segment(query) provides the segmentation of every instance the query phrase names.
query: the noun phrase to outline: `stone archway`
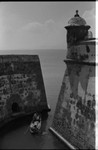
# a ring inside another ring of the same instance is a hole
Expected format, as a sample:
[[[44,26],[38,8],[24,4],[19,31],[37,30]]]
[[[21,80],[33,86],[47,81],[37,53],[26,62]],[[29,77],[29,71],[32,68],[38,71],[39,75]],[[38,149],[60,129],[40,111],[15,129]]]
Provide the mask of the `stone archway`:
[[[20,112],[20,108],[18,103],[14,102],[12,105],[12,113],[16,113]]]
[[[7,99],[6,103],[6,107],[7,115],[10,115],[16,113],[22,112],[24,109],[24,105],[22,101],[22,100],[18,94],[15,94],[11,95],[12,96],[8,99]]]

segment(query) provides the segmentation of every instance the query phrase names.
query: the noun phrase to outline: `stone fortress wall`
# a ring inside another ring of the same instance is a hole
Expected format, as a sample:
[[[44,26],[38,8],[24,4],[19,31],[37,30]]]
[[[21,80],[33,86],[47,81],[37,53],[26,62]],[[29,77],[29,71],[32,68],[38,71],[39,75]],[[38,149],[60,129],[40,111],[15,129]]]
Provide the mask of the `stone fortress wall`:
[[[41,67],[40,62],[38,55],[0,55],[0,123],[5,122],[5,120],[13,118],[13,116],[22,115],[22,114],[25,115],[31,113],[35,111],[41,111],[50,109],[48,107],[46,95],[44,85]]]
[[[82,18],[77,14],[68,22],[72,23],[69,26],[65,27],[67,30],[67,55],[65,60],[64,60],[66,67],[66,68],[59,96],[51,128],[49,129],[52,131],[62,139],[66,143],[73,149],[94,149],[95,147],[95,116],[95,108],[96,104],[95,97],[95,69],[96,65],[95,58],[95,51],[96,41],[92,37],[87,39],[88,29],[90,28]],[[80,34],[82,33],[83,35]]]

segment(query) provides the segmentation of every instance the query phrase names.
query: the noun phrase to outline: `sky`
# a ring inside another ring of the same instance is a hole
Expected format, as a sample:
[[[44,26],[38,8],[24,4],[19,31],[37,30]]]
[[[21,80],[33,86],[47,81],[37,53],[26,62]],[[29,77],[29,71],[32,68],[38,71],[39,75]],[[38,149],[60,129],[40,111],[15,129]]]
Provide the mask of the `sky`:
[[[75,13],[75,12],[78,8],[79,11],[79,15],[85,19],[87,23],[87,24],[91,26],[91,32],[92,30],[94,37],[95,35],[95,2],[69,2],[67,1],[63,2],[57,1],[59,2],[0,2],[0,50],[7,50],[26,49],[30,50],[37,49],[65,49],[66,47],[66,30],[64,27],[67,25],[70,18],[74,17]]]

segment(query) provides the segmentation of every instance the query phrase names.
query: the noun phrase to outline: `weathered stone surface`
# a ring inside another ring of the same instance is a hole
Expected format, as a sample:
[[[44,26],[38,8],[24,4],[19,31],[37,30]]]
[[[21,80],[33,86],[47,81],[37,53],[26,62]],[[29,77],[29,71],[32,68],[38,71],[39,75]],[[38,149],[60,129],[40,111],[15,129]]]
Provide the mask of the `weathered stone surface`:
[[[95,69],[96,65],[95,60],[95,45],[96,41],[90,39],[86,40],[85,41],[85,37],[83,38],[81,42],[79,38],[78,40],[78,32],[80,32],[80,28],[82,30],[86,30],[86,32],[88,32],[88,28],[84,26],[76,26],[72,25],[74,26],[67,26],[68,36],[67,34],[68,49],[67,55],[65,60],[66,66],[66,68],[58,100],[56,108],[52,125],[52,128],[55,130],[65,139],[72,145],[77,148],[82,149],[94,149],[95,147],[95,117],[96,119],[95,110],[96,101],[95,98]],[[77,42],[75,42],[75,39],[77,39]],[[74,32],[70,31],[74,30]]]
[[[8,118],[12,116],[13,114],[18,113],[18,115],[22,113],[26,114],[27,113],[31,113],[37,110],[38,111],[47,110],[48,112],[48,106],[46,96],[43,79],[40,62],[39,57],[36,55],[0,55],[0,120]]]

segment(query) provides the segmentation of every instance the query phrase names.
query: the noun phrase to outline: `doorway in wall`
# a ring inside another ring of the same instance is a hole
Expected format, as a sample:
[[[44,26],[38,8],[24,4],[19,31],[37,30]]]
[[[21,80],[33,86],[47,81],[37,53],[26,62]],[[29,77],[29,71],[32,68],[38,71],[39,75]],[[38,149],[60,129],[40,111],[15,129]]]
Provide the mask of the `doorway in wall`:
[[[12,105],[12,111],[13,113],[17,113],[21,111],[20,110],[18,103],[14,102]]]

